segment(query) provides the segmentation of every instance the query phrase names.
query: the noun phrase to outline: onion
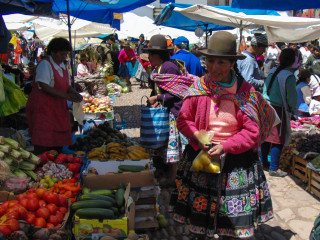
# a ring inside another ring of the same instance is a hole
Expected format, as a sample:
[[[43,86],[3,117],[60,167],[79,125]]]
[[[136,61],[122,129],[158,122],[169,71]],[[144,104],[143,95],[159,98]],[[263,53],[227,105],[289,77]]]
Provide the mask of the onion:
[[[31,226],[29,223],[23,220],[18,220],[19,224],[19,229],[23,231],[24,233],[28,234],[29,231]]]
[[[33,234],[33,239],[42,240],[47,240],[50,234],[50,233],[49,229],[45,228],[43,228],[37,231]]]

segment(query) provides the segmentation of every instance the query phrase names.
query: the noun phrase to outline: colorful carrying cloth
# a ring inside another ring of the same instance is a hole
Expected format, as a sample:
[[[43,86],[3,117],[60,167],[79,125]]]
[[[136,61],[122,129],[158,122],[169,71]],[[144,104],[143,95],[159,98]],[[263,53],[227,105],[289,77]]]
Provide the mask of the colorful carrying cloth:
[[[190,86],[195,82],[199,80],[199,77],[189,74],[183,75],[167,74],[163,74],[153,73],[151,76],[151,80],[152,80],[156,83],[158,87],[182,99],[186,96],[187,93]]]
[[[259,145],[264,142],[264,141],[269,134],[275,121],[275,111],[271,105],[267,102],[260,92],[255,91],[251,91],[243,92],[235,94],[230,93],[225,89],[220,87],[211,80],[208,74],[193,83],[193,85],[189,88],[185,94],[185,97],[197,96],[204,95],[213,96],[217,103],[214,110],[218,110],[219,106],[220,99],[230,100],[234,102],[243,112],[258,123],[260,128]]]

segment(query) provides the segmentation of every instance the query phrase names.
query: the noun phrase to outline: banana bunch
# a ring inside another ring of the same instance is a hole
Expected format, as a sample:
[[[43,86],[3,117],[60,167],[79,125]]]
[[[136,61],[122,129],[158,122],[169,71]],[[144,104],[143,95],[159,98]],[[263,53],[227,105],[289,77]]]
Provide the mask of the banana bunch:
[[[128,153],[127,154],[127,158],[133,160],[146,159],[150,158],[150,156],[147,152],[146,149],[140,146],[136,145],[133,145],[127,148]]]
[[[105,148],[107,153],[109,154],[109,159],[114,160],[122,160],[126,159],[127,154],[127,149],[120,144],[118,143],[112,142],[108,144],[107,144]]]
[[[89,160],[106,160],[108,159],[108,155],[104,149],[102,148],[94,148],[89,152],[88,156]]]

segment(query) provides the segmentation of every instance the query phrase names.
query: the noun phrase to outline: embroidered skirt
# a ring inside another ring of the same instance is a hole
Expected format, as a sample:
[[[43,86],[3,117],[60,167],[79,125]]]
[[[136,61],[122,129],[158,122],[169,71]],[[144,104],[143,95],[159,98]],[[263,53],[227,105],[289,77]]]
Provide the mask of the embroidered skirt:
[[[266,179],[261,166],[257,153],[250,151],[237,155],[227,154],[221,174],[212,174],[200,171],[190,171],[193,160],[199,151],[196,151],[188,144],[179,165],[176,181],[177,188],[173,192],[170,200],[171,208],[174,212],[174,220],[179,222],[188,224],[191,232],[195,234],[205,235],[212,238],[215,233],[221,236],[229,236],[237,238],[247,238],[253,236],[258,223],[267,221],[273,217],[273,212],[271,199]]]
[[[176,123],[176,119],[173,113],[169,112],[169,130],[170,128],[169,135],[168,144],[166,158],[166,163],[169,163],[178,162],[182,156],[184,150],[186,145],[188,144],[188,141],[186,137],[178,131]]]

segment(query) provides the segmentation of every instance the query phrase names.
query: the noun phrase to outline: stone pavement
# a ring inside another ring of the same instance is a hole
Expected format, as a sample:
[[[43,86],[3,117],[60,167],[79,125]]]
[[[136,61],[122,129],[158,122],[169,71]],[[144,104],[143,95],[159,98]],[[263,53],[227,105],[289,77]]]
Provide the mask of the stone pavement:
[[[284,178],[280,178],[270,177],[267,171],[265,172],[269,186],[273,203],[274,213],[274,218],[266,223],[260,225],[253,239],[258,240],[308,240],[315,218],[320,214],[320,205],[318,199],[306,191],[307,185],[295,177],[291,175]],[[139,131],[140,123],[140,117],[141,97],[145,95],[150,95],[151,89],[140,89],[137,82],[133,80],[132,92],[126,94],[122,94],[120,98],[117,98],[114,105],[115,113],[119,113],[123,119],[128,122],[128,126],[124,131],[128,136],[138,140],[140,135]],[[165,215],[169,223],[167,228],[154,232],[149,232],[150,239],[155,240],[162,240],[167,239],[171,240],[178,239],[190,240],[188,229],[174,222],[171,218],[170,214],[166,212],[167,207],[170,197],[170,192],[166,189],[162,189],[160,199],[163,206],[159,210]]]
[[[272,199],[275,218],[266,223],[261,225],[259,230],[256,235],[256,240],[264,239],[268,240],[274,239],[278,240],[282,239],[301,240],[308,240],[315,219],[320,213],[320,208],[319,199],[306,191],[307,185],[297,178],[291,175],[284,178],[280,178],[270,177],[266,171],[265,173],[267,178]]]
[[[307,185],[295,177],[290,175],[284,178],[277,178],[269,176],[268,172],[265,172],[268,182],[273,204],[274,212],[274,218],[265,223],[259,225],[254,237],[249,240],[308,240],[315,219],[320,213],[320,208],[319,199],[310,194],[305,190]],[[186,240],[191,238],[187,229],[183,226],[174,222],[170,213],[165,212],[169,203],[170,193],[169,189],[162,189],[160,197],[160,200],[163,205],[160,209],[160,213],[165,215],[169,223],[167,228],[152,233],[150,239],[156,240],[169,239],[169,240],[180,239]]]

